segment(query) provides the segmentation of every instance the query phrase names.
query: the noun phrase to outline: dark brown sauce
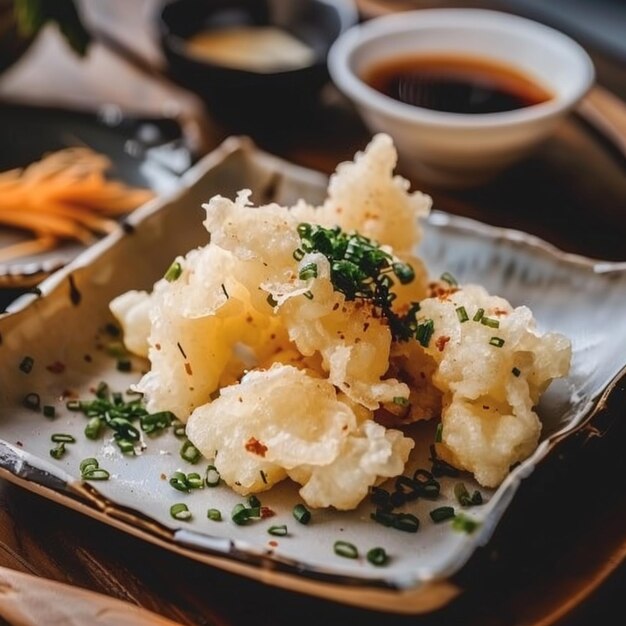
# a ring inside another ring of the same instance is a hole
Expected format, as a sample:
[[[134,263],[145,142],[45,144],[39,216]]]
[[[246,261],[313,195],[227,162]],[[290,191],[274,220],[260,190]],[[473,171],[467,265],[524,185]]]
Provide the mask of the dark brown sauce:
[[[364,73],[363,80],[382,93],[404,103],[444,112],[467,114],[484,114],[511,111],[546,102],[552,98],[552,94],[525,74],[514,67],[485,58],[453,55],[412,55],[393,58],[372,66]]]

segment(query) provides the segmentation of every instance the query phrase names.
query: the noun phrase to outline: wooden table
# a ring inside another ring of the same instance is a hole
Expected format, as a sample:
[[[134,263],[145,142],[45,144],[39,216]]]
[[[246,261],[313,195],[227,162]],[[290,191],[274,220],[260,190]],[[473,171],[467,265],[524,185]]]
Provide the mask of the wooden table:
[[[626,386],[622,383],[607,414],[593,426],[577,434],[525,481],[489,545],[480,550],[454,579],[467,591],[449,606],[428,616],[402,617],[364,611],[274,589],[204,566],[145,543],[11,485],[0,481],[0,566],[99,592],[148,609],[179,624],[243,626],[249,624],[288,626],[305,623],[447,626],[462,624],[469,626],[585,626],[593,621],[606,626],[626,624],[623,595],[626,590],[626,498],[623,485],[626,474]],[[483,188],[458,193],[421,187],[433,195],[435,208],[534,233],[566,250],[604,259],[626,260],[626,160],[602,142],[582,120],[572,117],[531,157]],[[257,144],[295,162],[330,172],[338,161],[350,158],[370,137],[350,105],[329,88],[323,105],[305,119],[270,129],[255,128]],[[214,144],[237,129],[223,128],[211,122],[211,140]],[[3,612],[5,586],[0,583],[0,617]],[[621,71],[621,83],[626,89],[626,71]],[[541,516],[529,516],[530,511],[542,510]]]

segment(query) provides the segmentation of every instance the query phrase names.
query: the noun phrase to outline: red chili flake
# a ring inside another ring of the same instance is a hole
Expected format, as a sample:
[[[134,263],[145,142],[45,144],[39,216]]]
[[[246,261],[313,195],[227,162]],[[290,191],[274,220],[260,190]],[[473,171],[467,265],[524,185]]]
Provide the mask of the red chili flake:
[[[279,545],[277,541],[271,540],[268,543],[269,546],[273,547],[277,547]]]
[[[162,473],[160,475],[161,480],[166,480],[167,478],[166,474]]]
[[[190,376],[192,375],[192,371],[191,366],[188,362],[184,362],[186,363],[184,364],[186,373]]]
[[[508,311],[503,309],[496,308],[493,312],[494,315],[499,316],[508,315]]]
[[[47,366],[46,365],[46,369],[52,373],[56,374],[60,374],[64,372],[66,368],[65,364],[59,361],[55,361],[55,362]]]
[[[60,401],[63,401],[69,399],[74,399],[78,397],[78,396],[76,392],[72,390],[67,389],[62,392],[60,397]]]
[[[156,343],[155,345],[155,349],[158,351],[162,350],[161,349],[161,345],[160,343]]]
[[[270,508],[266,506],[262,506],[260,510],[260,515],[261,519],[266,519],[272,517],[276,515],[275,511]]]
[[[264,458],[268,448],[254,437],[251,437],[245,445],[245,449],[250,452]]]
[[[435,344],[438,350],[441,352],[443,351],[446,345],[450,340],[450,336],[444,336],[442,335],[436,340]]]

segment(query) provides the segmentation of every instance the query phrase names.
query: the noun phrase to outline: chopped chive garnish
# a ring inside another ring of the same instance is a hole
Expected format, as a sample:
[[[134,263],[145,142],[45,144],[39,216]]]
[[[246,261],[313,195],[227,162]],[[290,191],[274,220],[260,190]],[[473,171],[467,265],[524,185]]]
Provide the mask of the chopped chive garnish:
[[[316,278],[318,275],[318,268],[316,263],[309,263],[301,268],[299,272],[299,280],[307,280],[311,278]]]
[[[191,489],[200,489],[204,488],[204,481],[200,474],[195,472],[192,472],[187,475],[186,479],[187,483]]]
[[[107,470],[100,468],[95,468],[88,471],[83,472],[81,476],[83,480],[91,480],[96,481],[103,480],[107,480],[111,477]]]
[[[472,319],[474,320],[472,321],[478,322],[481,320],[484,314],[484,310],[483,308],[479,308]]]
[[[170,266],[166,272],[164,276],[165,280],[169,282],[173,282],[177,280],[181,276],[182,272],[182,267],[179,262],[175,261]]]
[[[170,507],[170,513],[171,517],[179,521],[188,521],[192,518],[192,514],[189,510],[186,504],[182,503],[176,503]]]
[[[119,359],[117,362],[117,370],[121,372],[130,372],[132,369],[132,363],[130,360],[126,359]]]
[[[256,517],[260,516],[260,510],[257,516],[253,514],[258,511],[251,509],[240,503],[238,503],[233,509],[231,513],[231,518],[234,523],[238,525],[245,525],[252,517]]]
[[[174,435],[178,438],[186,437],[185,425],[179,420],[176,418],[172,420],[172,426]]]
[[[511,371],[512,371],[512,373],[515,377],[519,377],[521,373],[521,370],[516,367],[513,367]]]
[[[94,458],[86,458],[80,463],[79,467],[81,474],[85,472],[99,467],[99,462]]]
[[[19,368],[22,372],[27,374],[31,372],[34,364],[34,360],[33,358],[29,356],[25,356],[20,363]]]
[[[489,340],[489,344],[496,347],[500,348],[504,345],[505,341],[502,338],[494,336]]]
[[[393,398],[393,403],[397,405],[405,407],[409,405],[409,399],[401,396],[399,396]]]
[[[376,566],[383,566],[387,564],[389,560],[389,558],[384,548],[380,547],[376,547],[371,549],[367,552],[366,557],[369,563]]]
[[[296,261],[300,261],[304,257],[305,253],[302,249],[298,248],[293,252],[293,257]]]
[[[292,513],[294,518],[300,523],[306,525],[310,522],[311,518],[311,514],[309,510],[302,504],[297,504],[293,509]]]
[[[274,525],[269,527],[267,532],[271,535],[276,536],[285,536],[289,533],[288,532],[287,526],[283,524],[284,525]]]
[[[224,284],[223,282],[221,285],[221,288],[226,298],[229,299],[230,297],[228,293]]]
[[[77,400],[70,400],[66,402],[66,408],[71,411],[80,411],[81,409],[81,402]]]
[[[435,442],[438,443],[442,443],[443,425],[440,421],[437,425],[435,436]]]
[[[173,422],[174,418],[174,414],[169,411],[162,411],[156,413],[144,415],[140,417],[140,425],[142,430],[147,434],[151,434],[162,431],[170,426]]]
[[[110,395],[110,389],[107,383],[103,381],[101,381],[96,389],[95,393],[96,397],[102,400],[108,400]]]
[[[493,318],[485,317],[483,316],[480,321],[483,325],[493,328],[499,328],[500,325],[498,320]]]
[[[56,410],[54,406],[52,405],[44,405],[43,408],[43,415],[48,418],[54,418],[56,415]]]
[[[61,442],[62,443],[58,443],[55,447],[50,450],[50,456],[57,460],[61,459],[64,455],[66,451],[65,444]]]
[[[346,558],[354,559],[358,558],[358,551],[355,545],[351,543],[344,541],[339,540],[334,543],[333,549],[335,553],[339,556]]]
[[[401,531],[415,533],[419,528],[419,522],[418,518],[411,514],[407,513],[398,513],[391,526]]]
[[[305,292],[302,295],[306,298],[310,300],[314,299],[314,295],[310,290]]]
[[[277,306],[278,304],[277,299],[276,301],[272,294],[268,294],[267,298],[266,299],[267,303],[273,308]]]
[[[39,394],[35,393],[36,392],[31,392],[26,395],[23,400],[23,405],[27,408],[34,411],[39,411],[41,407],[41,400]]]
[[[434,323],[432,319],[430,319],[418,325],[415,333],[415,337],[420,344],[424,347],[427,347],[434,332]]]
[[[430,517],[434,523],[440,523],[447,520],[451,519],[455,516],[455,512],[453,507],[447,506],[443,506],[430,511]]]
[[[207,512],[207,518],[213,521],[221,521],[222,519],[221,511],[215,508],[209,508]]]
[[[177,471],[172,474],[169,480],[169,484],[175,489],[179,491],[185,492],[189,492],[190,486],[187,481],[187,478],[183,472]]]
[[[266,484],[268,483],[266,475],[264,471],[263,470],[259,470],[260,476],[264,484]]]
[[[85,428],[84,433],[87,438],[93,440],[97,440],[100,436],[102,428],[102,422],[99,417],[94,417],[89,419]]]
[[[413,269],[409,264],[405,263],[399,263],[395,262],[392,266],[394,274],[403,285],[411,283],[415,277],[415,273]]]
[[[214,465],[209,465],[206,471],[205,482],[208,487],[215,487],[219,485],[221,477],[218,471]]]
[[[250,495],[248,499],[248,505],[252,508],[259,508],[261,507],[261,503],[259,499],[254,495]]]
[[[430,459],[432,463],[432,474],[436,477],[447,476],[452,477],[456,477],[460,474],[459,470],[438,457],[436,453],[436,449],[434,445],[430,445]]]
[[[458,283],[454,276],[448,272],[444,272],[441,276],[440,279],[443,281],[447,283],[451,286],[456,286],[459,284]]]
[[[455,310],[460,323],[463,323],[469,320],[469,317],[466,310],[464,306],[461,306],[455,309]]]
[[[51,436],[51,441],[57,443],[75,443],[76,439],[72,435],[61,433],[56,433]]]
[[[457,500],[461,506],[471,506],[471,498],[469,493],[464,483],[463,482],[459,482],[455,484],[454,491],[455,496]]]
[[[479,526],[479,522],[467,516],[462,513],[458,513],[454,518],[452,522],[452,528],[457,531],[462,532],[469,534],[473,533]]]
[[[187,440],[183,444],[180,451],[180,456],[186,461],[192,464],[194,464],[198,462],[201,456],[200,451],[195,447],[191,441]]]

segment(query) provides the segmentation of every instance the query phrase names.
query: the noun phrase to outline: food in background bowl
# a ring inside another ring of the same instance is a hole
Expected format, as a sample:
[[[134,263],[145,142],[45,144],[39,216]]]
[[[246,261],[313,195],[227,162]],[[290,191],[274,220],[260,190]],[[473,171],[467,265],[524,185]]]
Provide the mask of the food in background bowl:
[[[327,200],[317,208],[302,200],[291,208],[274,204],[254,208],[245,189],[233,200],[215,195],[205,207],[210,243],[176,259],[151,293],[132,291],[115,298],[110,306],[123,328],[127,349],[150,359],[150,370],[137,385],[150,412],[170,411],[187,424],[187,437],[214,465],[228,485],[241,495],[264,491],[288,477],[302,485],[300,495],[310,506],[352,509],[383,479],[401,475],[415,442],[400,429],[416,420],[439,419],[436,453],[454,467],[472,472],[483,486],[497,487],[513,465],[529,456],[536,447],[542,425],[533,409],[549,382],[568,373],[571,343],[559,333],[539,333],[529,308],[515,307],[475,285],[460,285],[447,273],[434,281],[414,251],[423,234],[419,219],[429,214],[431,198],[419,192],[409,193],[409,182],[393,174],[397,154],[389,137],[381,134],[351,163],[341,164],[330,181]]]

